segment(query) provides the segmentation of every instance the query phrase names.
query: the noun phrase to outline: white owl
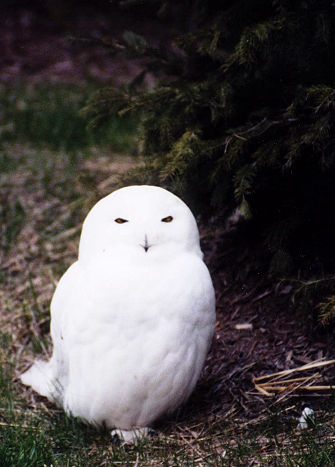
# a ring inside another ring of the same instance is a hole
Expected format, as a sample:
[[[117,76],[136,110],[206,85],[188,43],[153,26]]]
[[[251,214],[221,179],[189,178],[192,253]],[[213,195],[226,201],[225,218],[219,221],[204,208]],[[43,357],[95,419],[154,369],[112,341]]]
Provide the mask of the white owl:
[[[114,428],[123,439],[128,440],[147,432],[147,427],[164,414],[172,412],[189,397],[200,375],[213,335],[215,320],[215,296],[210,274],[202,259],[196,222],[189,208],[175,195],[159,187],[142,185],[122,188],[103,198],[94,206],[85,219],[81,235],[78,260],[65,273],[58,284],[51,303],[51,333],[53,344],[53,354],[49,362],[36,361],[30,369],[21,376],[21,381],[60,406],[68,413],[90,423]]]

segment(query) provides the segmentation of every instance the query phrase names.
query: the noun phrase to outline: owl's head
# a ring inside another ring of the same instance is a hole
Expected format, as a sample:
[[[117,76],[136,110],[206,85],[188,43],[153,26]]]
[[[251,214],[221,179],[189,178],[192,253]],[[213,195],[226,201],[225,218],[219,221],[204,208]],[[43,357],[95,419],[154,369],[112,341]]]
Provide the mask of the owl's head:
[[[189,252],[202,256],[199,243],[199,235],[197,225],[194,216],[186,204],[179,198],[167,190],[154,186],[142,185],[140,186],[130,186],[117,190],[99,201],[91,210],[84,221],[79,248],[79,259],[90,259],[95,258],[99,255],[125,255],[136,258],[144,257],[156,259],[167,258],[182,252]]]

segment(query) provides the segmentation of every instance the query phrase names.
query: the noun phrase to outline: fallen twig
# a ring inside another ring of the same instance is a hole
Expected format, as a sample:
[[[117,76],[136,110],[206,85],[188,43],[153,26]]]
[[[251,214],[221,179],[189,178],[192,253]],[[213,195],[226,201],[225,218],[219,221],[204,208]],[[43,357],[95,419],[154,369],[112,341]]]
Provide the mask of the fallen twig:
[[[335,364],[335,360],[327,360],[321,359],[309,363],[299,367],[274,373],[253,378],[254,388],[260,393],[268,397],[285,392],[287,395],[297,390],[308,391],[329,391],[335,389],[335,385],[331,385],[313,384],[323,376],[320,372],[314,373],[313,374],[299,377],[290,377],[294,374]]]

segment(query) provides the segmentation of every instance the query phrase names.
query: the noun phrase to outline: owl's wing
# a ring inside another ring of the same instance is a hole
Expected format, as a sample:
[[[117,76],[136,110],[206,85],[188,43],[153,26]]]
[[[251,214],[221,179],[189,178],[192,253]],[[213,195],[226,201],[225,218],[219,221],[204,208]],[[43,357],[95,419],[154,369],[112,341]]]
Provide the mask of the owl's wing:
[[[74,263],[65,273],[60,280],[55,291],[51,304],[51,333],[54,346],[51,359],[47,362],[39,360],[35,361],[29,370],[22,374],[20,378],[23,384],[30,386],[37,392],[60,405],[62,405],[63,396],[68,370],[67,354],[64,348],[63,341],[63,334],[71,307],[71,302],[76,299],[78,287],[78,276],[80,273],[77,263]]]
[[[71,265],[61,278],[57,286],[52,299],[50,307],[51,319],[51,334],[54,345],[54,351],[56,346],[62,339],[63,333],[69,319],[69,314],[72,309],[77,307],[78,294],[79,290],[78,289],[80,285],[81,271],[78,261]],[[82,282],[81,284],[82,288],[84,285]]]

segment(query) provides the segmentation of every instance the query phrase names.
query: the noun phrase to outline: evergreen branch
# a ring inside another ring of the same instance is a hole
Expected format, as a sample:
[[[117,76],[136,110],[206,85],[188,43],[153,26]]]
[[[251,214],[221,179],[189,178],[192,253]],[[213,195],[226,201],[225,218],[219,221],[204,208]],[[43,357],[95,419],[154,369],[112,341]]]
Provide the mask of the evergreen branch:
[[[106,37],[102,41],[112,52],[145,59],[144,69],[133,81],[119,89],[112,88],[102,89],[84,109],[94,125],[127,113],[135,114],[140,122],[140,143],[146,164],[134,175],[143,182],[163,184],[187,197],[194,209],[205,217],[221,218],[237,209],[244,213],[244,228],[262,243],[269,271],[282,275],[290,273],[306,277],[313,299],[328,303],[325,297],[333,295],[330,284],[313,288],[313,279],[325,275],[333,276],[335,272],[335,257],[331,254],[335,232],[335,221],[330,213],[335,212],[335,101],[334,68],[335,44],[331,33],[335,28],[335,7],[328,0],[298,0],[291,2],[284,0],[251,0],[215,2],[171,2],[167,0],[147,1],[145,5],[151,4],[167,17],[182,11],[182,28],[173,36],[173,45],[154,47],[148,41],[133,33],[126,33],[119,42]],[[150,89],[146,88],[144,76],[149,71],[156,81]],[[331,301],[321,309],[326,313],[334,305]],[[130,0],[122,4],[140,5],[140,1]]]
[[[329,325],[329,323],[335,319],[335,295],[331,295],[324,301],[318,304],[318,307],[320,311],[320,320],[323,325]]]

